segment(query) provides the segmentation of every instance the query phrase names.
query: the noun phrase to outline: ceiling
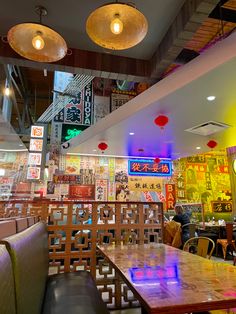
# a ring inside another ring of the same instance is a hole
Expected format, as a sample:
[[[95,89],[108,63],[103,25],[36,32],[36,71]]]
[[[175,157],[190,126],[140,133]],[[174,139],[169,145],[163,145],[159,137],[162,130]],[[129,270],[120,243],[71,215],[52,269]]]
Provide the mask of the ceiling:
[[[5,66],[0,68],[0,81],[4,76],[2,72],[8,63],[12,65],[18,74],[15,78],[22,95],[21,97],[14,86],[16,101],[13,110],[11,123],[19,134],[26,134],[26,143],[30,126],[52,102],[53,71],[57,70],[106,78],[133,81],[148,81],[151,85],[161,80],[165,76],[203,52],[216,41],[226,36],[233,31],[236,25],[236,0],[230,0],[136,0],[132,1],[141,12],[146,16],[149,26],[147,35],[141,43],[130,49],[122,51],[105,50],[91,42],[85,30],[85,24],[87,16],[98,7],[111,2],[103,0],[57,1],[56,5],[54,0],[29,1],[8,0],[1,4],[0,19],[0,64]],[[80,141],[89,140],[89,147],[97,147],[97,141],[103,139],[108,141],[112,137],[115,141],[109,144],[109,153],[116,154],[123,149],[122,155],[136,155],[138,147],[144,149],[143,155],[158,155],[172,157],[191,153],[185,148],[191,146],[192,139],[188,140],[186,134],[176,130],[175,124],[179,123],[187,128],[191,127],[202,122],[196,113],[192,122],[185,119],[186,115],[181,110],[184,102],[178,94],[171,97],[173,90],[168,91],[169,97],[165,102],[167,94],[159,99],[159,94],[152,96],[153,106],[146,98],[157,87],[152,87],[145,94],[141,94],[126,105],[87,130],[79,142],[78,150],[82,152],[89,152],[86,145]],[[30,21],[38,23],[39,19],[34,10],[36,5],[41,5],[47,7],[48,15],[42,19],[44,23],[58,32],[66,39],[69,49],[69,54],[59,62],[49,64],[33,62],[22,58],[11,49],[6,40],[7,31],[15,24]],[[152,120],[160,112],[164,112],[169,116],[172,127],[162,132],[159,138]],[[126,138],[126,132],[129,126],[136,127],[141,126],[131,141],[130,137]],[[154,147],[146,139],[146,133],[147,125],[152,125],[149,131],[151,136],[156,135],[154,142],[159,144]],[[20,112],[25,114],[28,119],[24,118],[25,124],[19,128]],[[174,142],[179,135],[183,142],[182,146],[175,146]],[[144,114],[149,114],[150,120],[146,120],[144,125]],[[179,116],[181,112],[181,119],[176,120],[172,115]],[[181,103],[178,108],[176,103],[178,98]],[[185,86],[178,92],[185,93]],[[119,143],[118,133],[123,140]],[[114,129],[110,128],[110,124],[114,124]],[[192,96],[188,103],[193,103]],[[159,146],[163,141],[165,145]]]
[[[67,42],[68,47],[85,50],[110,53],[111,51],[107,51],[93,43],[87,35],[85,29],[86,19],[92,11],[98,7],[110,2],[103,0],[83,0],[77,1],[73,0],[61,1],[50,0],[32,1],[24,0],[8,0],[1,3],[0,22],[0,34],[6,34],[10,28],[16,24],[24,22],[39,22],[38,16],[35,12],[35,6],[39,4],[47,8],[48,16],[43,17],[42,22],[55,30],[63,36]],[[148,34],[141,44],[136,47],[124,51],[114,52],[111,53],[118,55],[141,59],[149,59],[154,53],[173,20],[183,4],[185,0],[145,0],[134,0],[136,7],[147,17],[149,26]],[[12,8],[18,14],[12,14]]]
[[[105,154],[119,156],[144,156],[176,159],[180,157],[189,156],[209,151],[207,144],[209,140],[213,139],[218,143],[217,150],[236,145],[236,77],[235,73],[236,65],[236,33],[233,34],[184,66],[154,85],[146,91],[133,99],[85,131],[80,135],[70,141],[70,148],[64,149],[64,153],[75,153],[94,154],[99,142],[104,141],[109,145]],[[185,130],[209,121],[214,121],[230,125],[227,129],[209,136],[198,135],[187,132]],[[168,116],[169,122],[162,130],[154,124],[154,119],[161,114]],[[215,101],[208,102],[206,97],[212,95],[216,96]],[[135,132],[132,137],[129,132]],[[139,148],[145,150],[140,153]],[[200,151],[195,149],[201,147]]]

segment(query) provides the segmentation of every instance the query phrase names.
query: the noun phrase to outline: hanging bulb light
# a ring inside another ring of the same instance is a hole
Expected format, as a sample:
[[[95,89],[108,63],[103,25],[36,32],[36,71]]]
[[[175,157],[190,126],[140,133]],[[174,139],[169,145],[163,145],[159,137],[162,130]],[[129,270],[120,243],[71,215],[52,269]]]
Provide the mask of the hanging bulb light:
[[[40,50],[44,48],[45,44],[45,43],[42,36],[42,32],[39,31],[35,33],[37,34],[33,37],[32,42],[33,47],[37,50]]]
[[[116,35],[118,35],[122,33],[123,29],[123,23],[120,19],[120,15],[119,14],[115,14],[113,19],[110,25],[111,32]]]
[[[24,23],[18,24],[12,27],[8,32],[7,36],[8,42],[12,49],[20,55],[25,58],[33,61],[42,62],[53,62],[57,61],[61,59],[66,55],[67,51],[67,46],[65,41],[62,36],[52,29],[42,24],[42,16],[47,16],[47,9],[41,6],[35,6],[35,12],[39,15],[40,19],[39,23]]]
[[[148,29],[148,23],[146,17],[138,10],[134,6],[129,3],[122,3],[115,2],[109,3],[98,8],[91,12],[87,19],[86,24],[86,31],[91,40],[100,46],[107,49],[118,50],[122,50],[130,48],[136,45],[142,41],[145,37],[147,33]]]

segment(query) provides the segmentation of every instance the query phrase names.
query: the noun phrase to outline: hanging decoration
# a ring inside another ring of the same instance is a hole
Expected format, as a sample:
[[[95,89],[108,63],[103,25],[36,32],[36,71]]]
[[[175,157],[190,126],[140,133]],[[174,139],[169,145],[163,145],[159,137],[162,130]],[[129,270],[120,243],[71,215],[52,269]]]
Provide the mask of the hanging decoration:
[[[168,117],[164,115],[159,115],[154,121],[154,123],[162,129],[164,128],[164,127],[169,121]]]
[[[98,144],[98,148],[103,152],[108,148],[108,145],[104,142],[102,142]]]
[[[155,162],[153,163],[159,164],[161,161],[161,159],[157,157],[153,160]]]
[[[210,140],[209,142],[208,140],[207,146],[212,149],[214,149],[217,145],[218,143],[214,140]]]

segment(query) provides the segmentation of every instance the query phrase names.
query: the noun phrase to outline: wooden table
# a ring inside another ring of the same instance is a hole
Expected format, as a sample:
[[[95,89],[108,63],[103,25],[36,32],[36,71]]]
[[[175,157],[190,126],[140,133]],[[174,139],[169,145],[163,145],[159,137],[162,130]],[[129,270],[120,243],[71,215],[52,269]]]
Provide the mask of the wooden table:
[[[133,292],[140,302],[144,313],[172,314],[220,309],[232,308],[236,307],[236,267],[226,264],[215,262],[183,251],[163,244],[156,244],[135,245],[108,245],[98,246],[99,252],[110,262]],[[135,276],[132,279],[132,271]]]

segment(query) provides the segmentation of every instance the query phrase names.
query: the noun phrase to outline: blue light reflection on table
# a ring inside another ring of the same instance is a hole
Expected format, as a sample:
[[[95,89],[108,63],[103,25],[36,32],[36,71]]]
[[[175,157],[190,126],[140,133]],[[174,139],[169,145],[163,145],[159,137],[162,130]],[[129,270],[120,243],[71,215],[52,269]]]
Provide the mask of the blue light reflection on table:
[[[155,266],[135,267],[129,268],[129,271],[132,282],[135,285],[139,285],[143,284],[148,285],[159,285],[159,284],[164,282],[167,284],[175,283],[175,284],[179,282],[178,271],[177,264],[172,264],[174,265],[170,265],[163,267],[159,266]]]

